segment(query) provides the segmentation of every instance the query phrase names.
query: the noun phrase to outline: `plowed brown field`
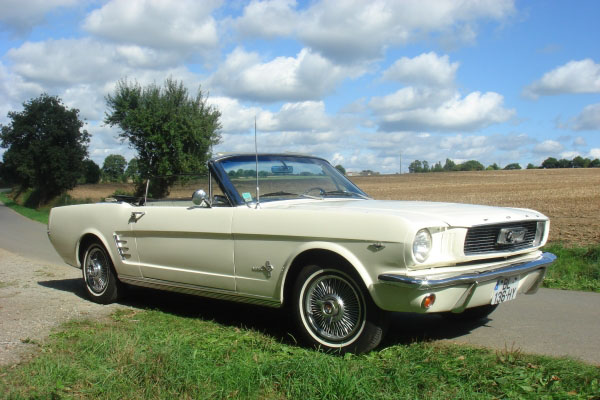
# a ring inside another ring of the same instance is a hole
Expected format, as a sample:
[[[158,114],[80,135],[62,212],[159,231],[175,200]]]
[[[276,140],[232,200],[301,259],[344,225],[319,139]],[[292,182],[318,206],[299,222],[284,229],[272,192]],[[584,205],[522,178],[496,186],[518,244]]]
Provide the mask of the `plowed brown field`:
[[[551,220],[551,231],[550,240],[562,242],[569,245],[587,245],[600,243],[600,169],[562,169],[540,170],[494,171],[438,173],[392,175],[383,175],[364,177],[351,177],[353,181],[367,193],[376,199],[403,200],[419,200],[482,204],[500,206],[531,208],[546,214]],[[126,184],[79,185],[68,194],[75,198],[89,198],[96,201],[111,195],[115,190],[132,191],[131,186]]]
[[[600,244],[600,169],[564,169],[433,173],[352,177],[353,181],[367,193],[377,199],[412,200],[438,201],[529,208],[542,212],[551,219],[551,229],[550,240],[572,245]]]

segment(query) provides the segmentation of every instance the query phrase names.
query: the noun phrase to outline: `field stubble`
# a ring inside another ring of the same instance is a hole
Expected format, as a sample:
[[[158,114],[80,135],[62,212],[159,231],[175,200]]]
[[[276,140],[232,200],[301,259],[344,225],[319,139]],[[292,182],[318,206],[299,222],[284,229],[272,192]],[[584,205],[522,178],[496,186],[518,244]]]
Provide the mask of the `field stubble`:
[[[432,173],[352,177],[353,181],[370,195],[377,199],[396,200],[420,200],[491,205],[498,206],[529,208],[542,212],[550,218],[551,222],[550,240],[568,245],[590,245],[600,243],[600,169],[550,169],[545,170],[490,171],[470,172]]]
[[[580,246],[591,245],[600,243],[600,168],[588,169],[563,169],[432,173],[393,175],[379,175],[364,177],[352,177],[351,179],[368,194],[376,199],[395,200],[419,200],[479,204],[498,206],[529,208],[542,212],[551,219],[551,241]],[[68,193],[75,199],[83,199],[87,198],[97,201],[109,196],[117,190],[132,191],[132,184],[99,184],[78,186]]]

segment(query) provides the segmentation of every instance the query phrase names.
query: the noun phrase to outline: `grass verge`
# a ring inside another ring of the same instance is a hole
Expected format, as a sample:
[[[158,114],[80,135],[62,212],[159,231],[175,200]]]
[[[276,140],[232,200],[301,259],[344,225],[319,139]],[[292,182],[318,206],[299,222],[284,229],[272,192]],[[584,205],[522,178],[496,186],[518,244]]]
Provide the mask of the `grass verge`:
[[[44,224],[48,224],[49,209],[44,209],[38,210],[26,207],[21,205],[16,202],[5,193],[0,193],[0,201],[10,208],[22,215],[26,217]]]
[[[544,283],[544,287],[562,289],[600,292],[600,245],[585,247],[566,247],[559,244],[552,244],[545,246],[544,250],[554,253],[557,257],[556,261],[548,270]]]
[[[328,354],[285,344],[270,336],[251,330],[228,326],[196,318],[188,318],[159,311],[143,311],[126,310],[116,312],[109,322],[71,322],[42,345],[40,355],[28,363],[0,370],[0,392],[6,398],[245,398],[278,399],[424,398],[435,399],[460,398],[593,398],[600,395],[600,368],[570,360],[526,355],[516,350],[496,352],[462,346],[424,342],[394,346],[362,356]]]

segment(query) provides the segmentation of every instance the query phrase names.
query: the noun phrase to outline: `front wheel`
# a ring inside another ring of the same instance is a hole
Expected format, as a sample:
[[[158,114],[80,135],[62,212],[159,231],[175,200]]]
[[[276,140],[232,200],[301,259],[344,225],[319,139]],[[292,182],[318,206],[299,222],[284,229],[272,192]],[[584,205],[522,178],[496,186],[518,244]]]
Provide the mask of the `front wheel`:
[[[104,304],[108,304],[117,300],[120,296],[123,290],[122,284],[117,277],[111,259],[103,245],[98,242],[93,242],[88,247],[85,253],[82,270],[86,290],[91,300],[97,303]]]
[[[315,265],[303,268],[295,283],[293,293],[293,316],[296,329],[302,341],[312,346],[326,350],[336,350],[341,352],[364,353],[376,347],[383,337],[385,329],[385,313],[375,305],[369,295],[353,276],[338,269],[325,269]]]

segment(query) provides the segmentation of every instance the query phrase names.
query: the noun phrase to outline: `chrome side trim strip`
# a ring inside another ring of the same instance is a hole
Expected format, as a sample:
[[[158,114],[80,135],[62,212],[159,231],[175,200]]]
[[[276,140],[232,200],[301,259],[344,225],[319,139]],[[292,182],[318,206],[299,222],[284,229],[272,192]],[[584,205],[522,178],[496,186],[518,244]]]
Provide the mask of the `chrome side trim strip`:
[[[539,269],[545,270],[556,258],[555,254],[545,252],[536,260],[520,264],[513,265],[479,273],[471,273],[440,279],[416,278],[403,275],[387,274],[382,274],[378,276],[379,282],[388,284],[392,284],[412,288],[418,290],[426,290],[463,285],[469,285],[476,282],[479,284],[502,277],[508,277],[527,273]],[[541,278],[536,282],[539,287],[543,278]],[[528,291],[528,293],[533,293],[534,285]]]
[[[220,289],[199,286],[181,283],[165,281],[149,278],[145,278],[120,275],[118,277],[121,282],[132,285],[164,290],[224,300],[254,304],[277,308],[282,307],[279,301],[262,297],[254,297]]]

